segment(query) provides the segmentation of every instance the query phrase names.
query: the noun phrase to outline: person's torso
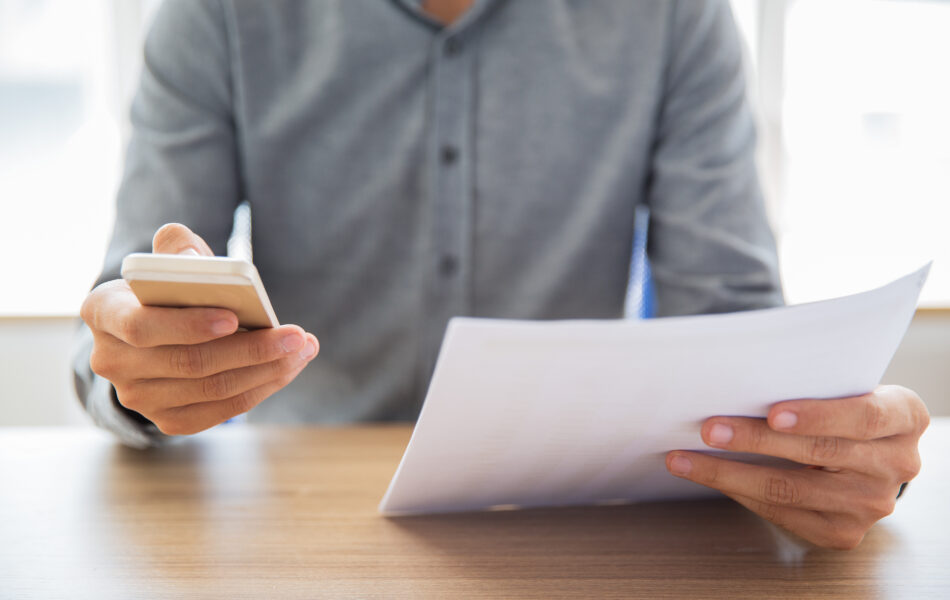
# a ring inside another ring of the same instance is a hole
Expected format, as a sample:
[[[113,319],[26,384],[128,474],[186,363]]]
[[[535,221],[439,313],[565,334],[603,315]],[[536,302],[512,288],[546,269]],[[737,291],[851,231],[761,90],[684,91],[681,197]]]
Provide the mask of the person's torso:
[[[415,418],[447,320],[454,315],[544,319],[620,317],[629,267],[634,209],[645,189],[669,41],[667,2],[620,0],[609,2],[526,0],[481,3],[456,26],[441,30],[417,14],[408,1],[263,2],[248,0],[229,5],[235,111],[244,188],[253,208],[255,260],[281,321],[299,323],[322,339],[321,355],[282,396],[254,410],[262,419],[297,420],[309,409],[343,420]],[[300,407],[318,389],[314,409]]]

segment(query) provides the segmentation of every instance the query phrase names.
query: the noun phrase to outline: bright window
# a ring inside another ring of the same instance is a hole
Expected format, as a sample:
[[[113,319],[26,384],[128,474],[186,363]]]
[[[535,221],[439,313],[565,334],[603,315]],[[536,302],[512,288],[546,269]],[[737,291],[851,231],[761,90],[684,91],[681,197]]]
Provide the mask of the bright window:
[[[950,77],[947,63],[950,52],[950,3],[882,0],[796,0],[786,12],[781,134],[785,147],[784,191],[778,216],[783,273],[789,300],[795,302],[837,295],[880,282],[931,259],[936,260],[922,298],[925,304],[950,305]]]
[[[110,226],[114,192],[118,176],[120,136],[116,106],[112,102],[114,85],[110,22],[106,2],[76,2],[72,0],[0,0],[0,197],[4,216],[0,221],[0,254],[3,258],[4,293],[0,295],[0,314],[74,314],[99,270]]]
[[[765,182],[777,231],[788,299],[797,302],[845,293],[879,283],[930,258],[937,259],[923,297],[926,304],[950,305],[950,205],[950,78],[946,75],[950,44],[950,3],[895,0],[732,0],[737,19],[750,47],[750,66],[758,71],[751,88],[760,106]],[[130,94],[135,85],[142,31],[158,0],[0,0],[0,270],[4,282],[0,299],[0,315],[75,314],[99,270],[111,224]]]

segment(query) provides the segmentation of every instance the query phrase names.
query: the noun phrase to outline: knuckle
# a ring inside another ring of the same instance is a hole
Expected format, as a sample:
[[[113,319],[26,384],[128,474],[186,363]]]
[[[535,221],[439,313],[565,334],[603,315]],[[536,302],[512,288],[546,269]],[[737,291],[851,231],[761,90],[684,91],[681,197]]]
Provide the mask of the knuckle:
[[[921,469],[922,463],[919,451],[915,448],[909,455],[905,457],[896,465],[896,469],[898,478],[902,483],[909,481],[918,475]]]
[[[172,367],[173,371],[187,377],[195,377],[205,374],[209,366],[210,361],[206,350],[200,346],[194,345],[176,346],[171,353]]]
[[[931,423],[931,419],[930,414],[926,407],[927,406],[922,406],[922,409],[919,414],[918,419],[918,423],[916,432],[918,436],[923,434],[927,429]]]
[[[863,437],[866,439],[873,439],[879,436],[879,432],[881,432],[885,424],[886,412],[884,407],[879,399],[872,395],[867,398],[864,404],[865,411],[864,414],[864,426]]]
[[[187,420],[175,415],[167,415],[153,421],[157,428],[164,434],[173,436],[182,435],[186,435],[193,433],[193,429]]]
[[[930,414],[925,404],[918,394],[910,391],[911,395],[915,426],[915,432],[918,437],[930,426]]]
[[[763,427],[752,426],[748,428],[747,434],[747,438],[750,449],[753,451],[764,447],[766,441],[765,437],[766,433]]]
[[[842,550],[846,551],[855,549],[863,539],[864,535],[863,534],[841,533],[831,538],[829,542],[825,546],[830,549],[837,550]]]
[[[92,290],[85,298],[80,308],[80,317],[92,330],[94,327],[95,304],[96,298],[96,291]]]
[[[213,400],[226,398],[234,394],[237,386],[236,379],[232,372],[226,371],[202,379],[201,388],[201,392],[204,398]]]
[[[103,302],[103,296],[108,293],[108,290],[112,282],[106,282],[98,286],[89,292],[85,298],[80,308],[80,318],[93,330],[99,329],[100,313],[100,308]]]
[[[128,318],[123,320],[120,327],[120,331],[123,341],[135,347],[142,347],[145,342],[145,332],[144,328],[139,320],[132,318]]]
[[[787,525],[779,519],[779,507],[771,503],[763,502],[759,504],[759,512],[764,519],[781,527],[785,527]]]
[[[828,529],[828,538],[823,545],[829,548],[839,550],[851,550],[857,547],[863,539],[866,532],[865,528],[855,525],[833,524]]]
[[[806,452],[806,462],[811,463],[821,463],[833,460],[839,456],[840,450],[840,441],[837,437],[831,436],[819,436],[812,439]]]
[[[777,476],[771,476],[766,479],[762,495],[767,503],[781,505],[798,505],[801,501],[801,495],[797,485],[792,480],[787,477]]]
[[[94,345],[90,357],[90,367],[93,372],[111,381],[111,377],[116,373],[116,362],[114,353],[105,351],[98,345]]]
[[[699,482],[710,487],[717,487],[720,478],[719,465],[715,460],[706,465],[703,465],[702,468],[695,468],[700,465],[695,464],[695,459],[693,457],[694,467],[689,476]]]
[[[894,494],[888,494],[875,499],[875,500],[869,504],[868,511],[873,521],[879,520],[893,513],[896,506],[896,493]]]
[[[173,419],[167,418],[153,419],[153,423],[160,432],[166,435],[178,435],[177,428],[177,422]]]
[[[259,364],[268,361],[270,357],[270,353],[267,344],[262,340],[254,340],[247,347],[248,358],[251,364]]]
[[[116,398],[121,405],[128,409],[138,411],[143,408],[143,397],[133,386],[123,386],[121,387],[116,387]]]
[[[229,416],[239,415],[247,412],[253,408],[257,402],[251,393],[243,393],[229,399],[227,406]]]

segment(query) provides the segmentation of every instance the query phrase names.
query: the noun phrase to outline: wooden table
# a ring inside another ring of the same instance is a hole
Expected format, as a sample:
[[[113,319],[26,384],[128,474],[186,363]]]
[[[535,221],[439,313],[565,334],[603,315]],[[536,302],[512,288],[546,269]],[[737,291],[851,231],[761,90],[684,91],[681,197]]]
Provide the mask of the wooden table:
[[[725,500],[588,508],[556,509],[385,519],[375,510],[411,433],[405,426],[332,429],[226,426],[160,450],[136,451],[121,447],[104,434],[90,429],[0,429],[0,598],[278,598],[643,597],[950,597],[950,419],[936,420],[922,442],[924,469],[892,515],[876,526],[854,552],[804,551],[739,506]]]

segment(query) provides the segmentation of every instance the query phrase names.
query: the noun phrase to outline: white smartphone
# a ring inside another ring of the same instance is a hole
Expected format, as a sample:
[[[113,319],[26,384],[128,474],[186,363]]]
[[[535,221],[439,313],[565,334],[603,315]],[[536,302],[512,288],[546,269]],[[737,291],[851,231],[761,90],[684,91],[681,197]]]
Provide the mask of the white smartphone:
[[[244,260],[221,257],[210,257],[185,255],[134,253],[125,257],[122,263],[121,274],[143,305],[169,307],[212,307],[229,309],[237,315],[240,326],[246,329],[257,329],[280,326],[254,265]]]

